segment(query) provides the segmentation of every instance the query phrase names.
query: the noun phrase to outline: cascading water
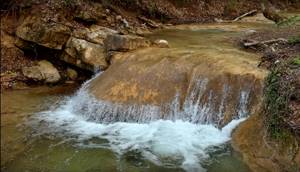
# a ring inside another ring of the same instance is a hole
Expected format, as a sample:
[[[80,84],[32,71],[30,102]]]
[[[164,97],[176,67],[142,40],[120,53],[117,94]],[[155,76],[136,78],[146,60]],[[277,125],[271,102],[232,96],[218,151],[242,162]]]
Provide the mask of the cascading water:
[[[260,94],[264,72],[257,69],[257,61],[253,59],[253,55],[232,48],[232,45],[226,45],[215,48],[214,44],[208,48],[199,46],[190,48],[181,45],[173,49],[146,49],[124,55],[120,61],[115,61],[102,75],[101,73],[83,85],[77,93],[63,102],[59,107],[36,115],[37,121],[36,125],[42,125],[46,127],[41,131],[40,127],[35,127],[41,132],[60,135],[68,141],[74,141],[76,146],[87,148],[105,148],[113,150],[119,157],[129,152],[136,152],[155,165],[167,167],[181,167],[187,171],[205,171],[201,164],[210,157],[210,151],[220,147],[230,140],[232,130],[254,112],[253,107],[259,105]],[[210,33],[194,32],[183,33],[183,40],[191,40],[191,44],[198,43],[207,46],[207,40],[211,39]],[[182,40],[178,37],[173,37],[174,32],[180,37],[180,31],[172,31],[170,39]],[[208,37],[204,39],[199,39],[194,36],[200,33],[200,38]],[[212,44],[221,42],[218,37]],[[94,139],[106,140],[95,143]],[[187,34],[189,38],[185,39]]]
[[[134,105],[130,106],[120,105],[98,100],[88,93],[87,89],[92,79],[86,82],[78,92],[57,109],[41,113],[38,117],[39,121],[45,121],[50,124],[44,132],[62,134],[76,141],[78,146],[87,147],[99,147],[111,149],[115,152],[120,155],[130,151],[136,151],[153,163],[157,165],[166,165],[179,166],[188,171],[206,171],[201,166],[201,161],[208,158],[209,147],[220,146],[230,140],[231,131],[241,122],[244,121],[247,114],[247,91],[241,92],[241,96],[239,104],[240,108],[239,113],[239,119],[233,120],[221,129],[218,128],[216,123],[212,123],[209,103],[199,106],[201,94],[201,90],[204,90],[207,80],[197,82],[184,103],[183,109],[180,111],[179,95],[176,95],[174,99],[169,105],[170,113],[160,120],[162,111],[160,107],[147,105],[141,106]],[[108,140],[109,144],[105,143],[98,144],[85,142],[95,137]],[[220,107],[219,121],[222,117],[221,113],[226,96],[224,95]],[[224,87],[224,94],[226,91],[226,87]],[[101,77],[99,73],[96,77]]]
[[[89,93],[88,89],[89,81],[84,85],[73,99],[72,104],[72,113],[79,114],[87,120],[95,122],[108,124],[109,123],[120,122],[143,123],[155,121],[160,119],[173,121],[180,120],[198,124],[210,124],[220,126],[220,124],[224,124],[224,113],[226,106],[226,99],[232,91],[236,91],[240,92],[233,101],[236,105],[236,111],[230,116],[237,119],[247,117],[249,112],[248,107],[248,103],[249,95],[253,86],[253,85],[237,90],[233,90],[229,91],[230,87],[228,83],[224,83],[223,90],[220,95],[215,93],[214,91],[207,87],[209,81],[206,77],[205,79],[195,79],[193,84],[190,84],[191,88],[188,88],[188,94],[184,99],[183,103],[180,102],[181,99],[180,94],[177,93],[172,101],[159,106],[151,105],[129,104],[130,105],[124,104],[112,103],[108,101],[100,100],[96,99],[93,95]],[[221,102],[216,103],[214,98],[220,96],[221,96]]]

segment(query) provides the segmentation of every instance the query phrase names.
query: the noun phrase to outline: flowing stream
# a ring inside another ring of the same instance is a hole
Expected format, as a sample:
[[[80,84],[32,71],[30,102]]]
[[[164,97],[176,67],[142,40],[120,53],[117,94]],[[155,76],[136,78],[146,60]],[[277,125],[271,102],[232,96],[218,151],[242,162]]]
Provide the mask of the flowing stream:
[[[180,97],[181,93],[177,93],[169,104],[167,108],[156,105],[124,104],[106,100],[102,101],[92,95],[94,91],[89,91],[90,87],[95,87],[95,82],[105,76],[106,71],[98,74],[78,89],[66,87],[42,88],[35,88],[27,90],[8,91],[1,94],[1,168],[5,171],[13,172],[24,171],[68,171],[72,172],[121,171],[194,171],[225,172],[229,171],[244,172],[249,171],[248,167],[244,164],[237,153],[233,151],[230,145],[231,132],[252,113],[253,104],[258,98],[251,95],[260,94],[255,86],[239,84],[251,80],[251,76],[245,80],[230,77],[223,83],[220,78],[210,84],[211,78],[203,78],[192,79],[185,98]],[[258,56],[238,49],[232,40],[251,29],[265,26],[247,24],[233,25],[180,26],[175,29],[170,29],[149,35],[151,39],[159,38],[168,40],[175,52],[178,46],[192,53],[202,53],[213,52],[209,55],[221,54],[213,61],[220,61],[228,56],[229,61],[222,61],[221,65],[227,65],[232,62],[239,66],[247,65],[252,67],[260,73],[265,73],[255,68],[258,62]],[[227,99],[225,95],[232,98],[232,102]],[[238,72],[237,77],[244,76]],[[205,85],[219,85],[210,87]],[[223,118],[228,118],[226,122]],[[238,86],[230,85],[233,83]]]

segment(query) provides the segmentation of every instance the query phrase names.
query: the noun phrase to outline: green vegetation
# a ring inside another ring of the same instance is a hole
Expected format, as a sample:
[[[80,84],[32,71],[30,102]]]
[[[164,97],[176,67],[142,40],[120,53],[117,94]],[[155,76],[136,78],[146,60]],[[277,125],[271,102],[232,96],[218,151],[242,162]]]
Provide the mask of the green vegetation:
[[[298,55],[294,60],[293,58],[292,64],[295,65],[300,66],[300,55]]]
[[[295,86],[295,78],[297,81],[297,77],[295,72],[300,66],[300,54],[298,56],[285,61],[280,64],[274,65],[271,70],[271,72],[267,78],[266,83],[264,95],[264,112],[266,116],[265,123],[268,129],[268,132],[271,138],[278,140],[285,141],[290,137],[293,130],[288,124],[289,118],[292,113],[293,115],[293,110],[290,109],[290,103],[295,92],[297,86]]]
[[[273,69],[267,78],[266,82],[265,99],[265,112],[267,116],[266,120],[266,124],[270,135],[272,138],[279,139],[284,139],[286,138],[288,133],[284,126],[284,118],[289,111],[288,103],[289,101],[290,89],[288,89],[282,92],[281,90],[282,90],[281,86],[282,86],[281,80],[282,74],[280,70],[280,69],[275,68],[277,69]]]
[[[277,24],[279,27],[290,26],[296,25],[300,25],[300,16],[296,15],[298,16],[289,17],[288,19],[282,21]]]
[[[288,39],[288,43],[291,44],[296,44],[300,43],[300,35],[294,37],[292,37]]]

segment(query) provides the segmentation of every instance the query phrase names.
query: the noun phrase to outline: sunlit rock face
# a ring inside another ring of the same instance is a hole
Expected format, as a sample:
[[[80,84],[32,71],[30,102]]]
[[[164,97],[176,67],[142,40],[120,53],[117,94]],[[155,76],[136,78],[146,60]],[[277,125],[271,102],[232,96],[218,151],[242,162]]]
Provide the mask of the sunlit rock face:
[[[84,110],[86,115],[92,120],[109,123],[117,121],[138,122],[146,122],[161,119],[168,119],[172,120],[179,119],[196,123],[212,123],[220,125],[224,125],[234,118],[246,116],[260,103],[260,99],[262,88],[262,81],[265,75],[264,71],[257,69],[257,62],[251,58],[252,54],[241,52],[237,50],[205,51],[190,51],[179,49],[170,49],[149,48],[114,56],[111,67],[89,83],[88,87],[89,97],[85,98],[83,97],[77,108],[78,112]]]

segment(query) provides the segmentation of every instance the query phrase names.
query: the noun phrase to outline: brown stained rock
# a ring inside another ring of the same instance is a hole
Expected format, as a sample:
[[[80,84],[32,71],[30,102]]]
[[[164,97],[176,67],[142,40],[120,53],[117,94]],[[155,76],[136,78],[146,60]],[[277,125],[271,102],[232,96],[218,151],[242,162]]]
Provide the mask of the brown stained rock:
[[[73,37],[71,37],[68,41],[65,48],[64,53],[61,58],[66,62],[87,70],[93,71],[96,69],[104,69],[108,67],[108,63],[106,61],[104,53],[104,49],[101,45],[92,43],[82,39],[78,39]]]
[[[45,47],[58,50],[62,50],[63,45],[65,44],[70,36],[71,30],[70,28],[62,24],[51,22],[47,22],[40,18],[35,16],[30,16],[25,19],[21,25],[17,27],[16,35],[24,40],[32,42]]]
[[[250,90],[250,95],[248,105],[250,107],[254,107],[259,104],[262,93],[262,81],[265,75],[264,71],[258,70],[255,65],[249,65],[250,61],[246,63],[235,58],[229,56],[220,63],[216,54],[207,54],[203,53],[189,54],[185,52],[184,55],[174,49],[150,48],[145,48],[134,51],[125,53],[112,53],[111,65],[102,75],[95,79],[90,83],[89,90],[91,94],[101,101],[107,101],[112,103],[130,105],[151,105],[165,108],[165,105],[171,104],[175,99],[176,95],[180,95],[180,104],[182,107],[186,99],[194,103],[199,103],[208,113],[217,114],[224,114],[224,119],[221,118],[220,125],[226,124],[239,114],[241,94],[241,90]],[[216,121],[218,117],[212,115],[210,120]],[[221,53],[219,57],[223,57]]]
[[[107,36],[104,42],[106,51],[127,51],[134,50],[140,48],[149,47],[151,44],[152,43],[148,40],[142,37],[131,35],[120,35],[116,34]]]

